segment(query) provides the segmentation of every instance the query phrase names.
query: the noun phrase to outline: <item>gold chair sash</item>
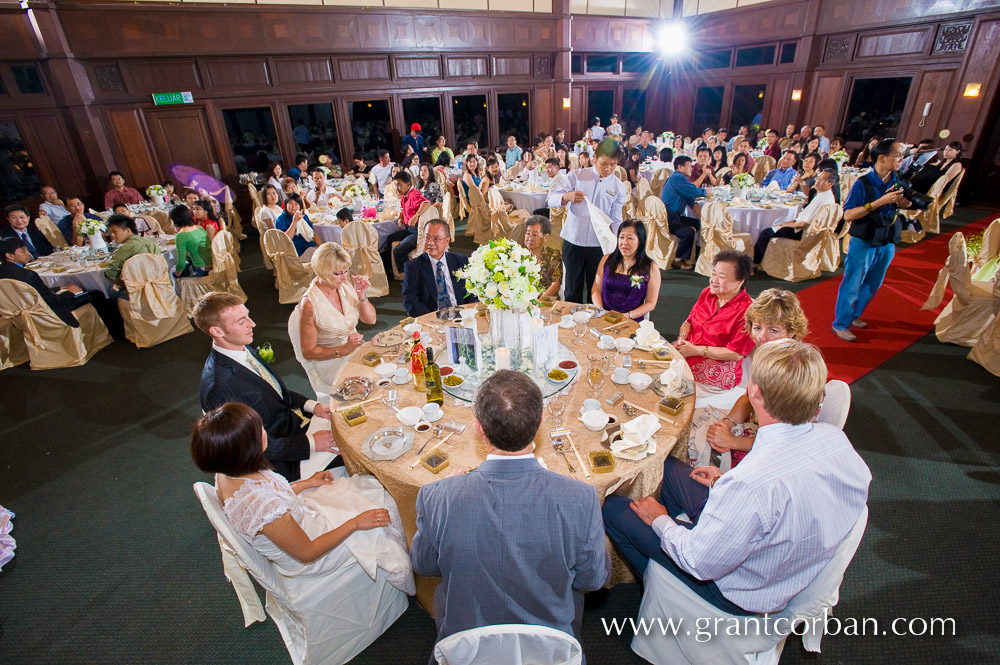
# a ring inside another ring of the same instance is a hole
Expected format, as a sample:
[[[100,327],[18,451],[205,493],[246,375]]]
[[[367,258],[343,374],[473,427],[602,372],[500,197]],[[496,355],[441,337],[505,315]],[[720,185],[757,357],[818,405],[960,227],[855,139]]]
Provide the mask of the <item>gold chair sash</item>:
[[[378,251],[378,232],[370,223],[359,221],[354,221],[349,223],[343,228],[341,238],[341,245],[352,257],[352,270],[368,276],[371,283],[368,293],[369,297],[378,297],[388,295],[389,287],[387,276]]]
[[[647,245],[646,250],[651,259],[658,265],[661,270],[669,270],[674,260],[679,239],[670,233],[666,208],[660,199],[650,196],[645,200],[644,205],[645,218],[647,226]]]
[[[55,248],[67,247],[68,243],[60,230],[53,220],[51,220],[48,216],[44,214],[35,219],[35,226]]]

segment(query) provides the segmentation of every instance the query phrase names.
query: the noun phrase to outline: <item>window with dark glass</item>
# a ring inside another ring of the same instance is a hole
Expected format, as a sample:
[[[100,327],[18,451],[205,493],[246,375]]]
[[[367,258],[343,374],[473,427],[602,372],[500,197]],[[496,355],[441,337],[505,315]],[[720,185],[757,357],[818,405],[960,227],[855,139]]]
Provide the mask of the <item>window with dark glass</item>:
[[[697,61],[697,68],[702,70],[711,69],[720,69],[731,67],[732,52],[731,48],[723,50],[706,51],[699,54]]]
[[[35,65],[27,65],[25,66],[12,66],[11,69],[17,88],[21,94],[39,94],[45,92],[39,72]]]
[[[263,174],[269,163],[282,160],[277,143],[277,138],[273,116],[270,107],[256,107],[254,108],[228,109],[222,111],[227,133],[232,149],[238,173],[257,172]]]
[[[0,201],[6,204],[37,196],[40,185],[40,181],[35,171],[33,161],[29,155],[16,125],[12,122],[0,122],[0,158],[4,163],[4,177],[0,179]]]
[[[624,89],[622,107],[620,115],[620,124],[622,125],[624,136],[630,136],[638,126],[644,125],[645,121],[646,89]]]
[[[718,128],[721,120],[722,104],[724,90],[724,86],[707,86],[697,88],[695,101],[694,124],[694,133],[700,133],[704,127]]]
[[[348,110],[351,126],[355,152],[361,153],[364,159],[370,161],[377,160],[378,151],[384,149],[392,153],[394,152],[390,119],[388,101],[383,99],[365,101],[348,102]]]
[[[774,63],[776,51],[776,46],[773,44],[761,46],[749,47],[737,49],[735,67],[741,67],[765,65],[770,65]]]
[[[617,56],[598,55],[588,55],[586,59],[586,71],[588,74],[597,73],[617,73],[618,60]]]
[[[652,69],[656,61],[655,57],[650,54],[628,54],[622,56],[622,72],[631,73],[644,73]]]
[[[517,138],[519,145],[530,145],[529,129],[530,125],[530,109],[528,92],[522,93],[502,93],[497,95],[499,138],[501,146],[506,145],[507,136],[513,135]]]
[[[734,127],[746,125],[759,129],[762,122],[762,114],[765,99],[766,85],[734,85],[732,112],[730,118],[730,124]]]
[[[583,74],[583,55],[571,55],[571,72],[574,74]]]
[[[613,112],[614,98],[614,90],[588,90],[588,98],[586,127],[592,127],[594,122],[595,117],[600,118],[600,123],[602,127],[607,127],[610,117]]]
[[[464,151],[466,145],[471,142],[475,142],[481,148],[488,146],[487,99],[486,94],[458,96],[453,98],[454,131],[457,151]]]
[[[339,163],[343,160],[340,151],[336,124],[332,104],[304,104],[292,105],[288,107],[289,118],[293,131],[293,140],[296,145],[296,152],[308,155],[310,165],[318,164],[320,154],[326,154],[332,163]],[[291,168],[292,164],[287,164],[286,168]]]
[[[898,127],[912,82],[912,77],[889,77],[881,78],[856,79],[853,84],[847,115],[847,140],[865,142],[874,135],[893,136]]]
[[[423,136],[427,153],[434,147],[437,136],[442,135],[441,105],[439,96],[402,99],[404,123],[401,133],[405,136],[409,134],[411,125],[417,122],[421,127],[420,134]]]
[[[782,44],[780,52],[779,64],[790,64],[794,63],[797,49],[797,43],[793,42]]]

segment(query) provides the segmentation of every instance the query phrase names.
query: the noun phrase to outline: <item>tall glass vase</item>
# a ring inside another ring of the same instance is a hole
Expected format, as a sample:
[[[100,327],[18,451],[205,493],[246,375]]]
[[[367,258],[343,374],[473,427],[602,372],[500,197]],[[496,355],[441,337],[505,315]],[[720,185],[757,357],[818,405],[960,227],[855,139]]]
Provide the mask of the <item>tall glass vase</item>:
[[[107,251],[107,245],[100,231],[96,231],[96,232],[87,237],[90,247],[92,256],[98,254],[96,253]]]
[[[510,367],[514,370],[520,370],[523,363],[527,361],[527,357],[522,351],[522,321],[527,313],[525,309],[510,309],[510,310],[490,308],[490,324],[491,336],[494,350],[502,347],[510,350]]]

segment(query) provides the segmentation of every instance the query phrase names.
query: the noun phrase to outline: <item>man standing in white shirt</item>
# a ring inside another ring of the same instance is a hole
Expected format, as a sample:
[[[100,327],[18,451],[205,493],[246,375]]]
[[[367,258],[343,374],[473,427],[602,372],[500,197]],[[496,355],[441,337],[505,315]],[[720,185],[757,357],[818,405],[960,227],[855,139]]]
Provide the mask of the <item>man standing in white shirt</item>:
[[[369,179],[372,186],[373,194],[376,198],[380,198],[384,194],[385,188],[391,179],[393,163],[391,161],[388,151],[383,149],[378,151],[379,162],[371,168]]]
[[[567,213],[560,235],[563,239],[563,256],[565,267],[565,299],[571,302],[583,303],[591,290],[598,265],[604,254],[593,226],[587,205],[588,200],[612,219],[611,232],[616,235],[618,226],[622,221],[622,208],[626,199],[626,188],[623,182],[614,176],[614,170],[622,156],[621,144],[616,141],[609,139],[601,143],[596,153],[593,167],[572,171],[564,176],[550,191],[548,202],[549,208],[566,207]]]
[[[789,338],[764,344],[755,350],[747,394],[760,425],[752,448],[737,466],[724,474],[715,466],[697,467],[689,475],[710,489],[706,503],[697,513],[695,526],[674,519],[683,509],[673,497],[670,479],[665,476],[660,504],[653,496],[633,502],[618,496],[607,497],[603,510],[608,535],[641,579],[651,558],[713,606],[731,614],[776,613],[817,577],[855,526],[865,508],[872,473],[841,430],[832,425],[812,422],[824,397],[827,369],[817,347]]]
[[[827,204],[836,204],[833,188],[839,186],[839,176],[835,170],[822,170],[817,174],[814,184],[816,194],[812,200],[797,216],[794,220],[776,223],[773,227],[762,230],[755,244],[754,251],[754,263],[760,265],[772,237],[783,238],[801,239],[804,229],[812,220],[821,207]]]
[[[830,153],[830,139],[825,136],[825,126],[819,124],[814,127],[814,135],[820,138],[820,149],[819,151],[823,157],[827,157]]]
[[[599,117],[595,117],[591,129],[591,137],[593,140],[602,141],[605,135],[605,129],[601,126],[601,122]]]

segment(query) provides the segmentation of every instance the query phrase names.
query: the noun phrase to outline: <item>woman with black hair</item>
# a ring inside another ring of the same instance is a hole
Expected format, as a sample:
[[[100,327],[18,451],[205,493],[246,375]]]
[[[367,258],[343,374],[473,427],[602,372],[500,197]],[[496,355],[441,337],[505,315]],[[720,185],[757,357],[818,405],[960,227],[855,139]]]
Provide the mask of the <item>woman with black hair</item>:
[[[946,188],[963,169],[960,159],[962,144],[956,140],[949,143],[935,158],[926,164],[910,179],[913,187],[916,191],[926,194],[939,178],[946,177]]]
[[[646,314],[655,308],[658,298],[661,280],[660,271],[646,253],[647,230],[643,222],[636,219],[627,219],[619,226],[617,247],[611,254],[604,256],[598,266],[591,294],[592,302],[599,307],[620,312],[634,320],[643,320]]]

